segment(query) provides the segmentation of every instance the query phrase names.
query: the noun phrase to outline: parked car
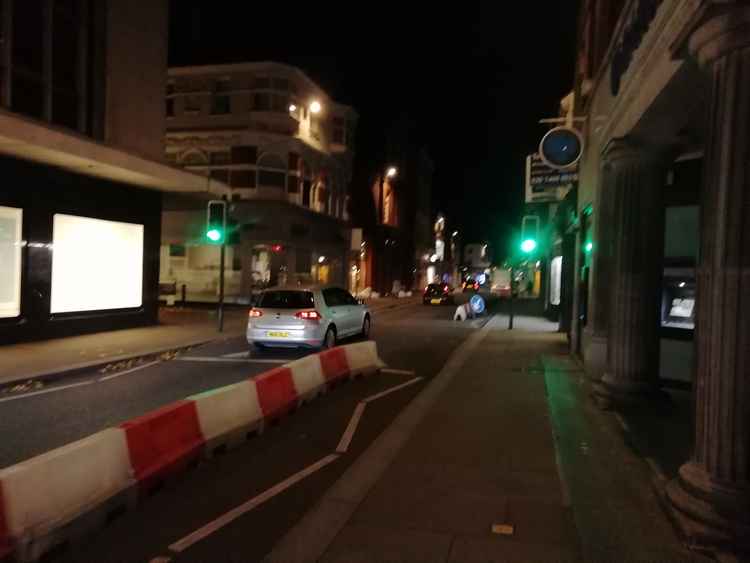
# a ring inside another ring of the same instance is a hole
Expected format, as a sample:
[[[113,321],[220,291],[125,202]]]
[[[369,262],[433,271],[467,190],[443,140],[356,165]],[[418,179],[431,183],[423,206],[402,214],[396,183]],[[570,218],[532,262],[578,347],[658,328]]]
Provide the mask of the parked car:
[[[426,286],[423,296],[423,302],[425,305],[436,304],[444,304],[452,302],[452,288],[446,284],[433,283]]]
[[[468,278],[470,279],[465,280],[463,284],[463,292],[478,292],[480,288],[480,284],[473,278]]]
[[[265,347],[304,348],[333,348],[339,339],[357,335],[368,338],[371,326],[371,315],[367,306],[359,302],[347,291],[338,287],[313,287],[275,287],[264,290],[260,296],[256,305],[249,312],[246,337],[251,349],[256,351]]]

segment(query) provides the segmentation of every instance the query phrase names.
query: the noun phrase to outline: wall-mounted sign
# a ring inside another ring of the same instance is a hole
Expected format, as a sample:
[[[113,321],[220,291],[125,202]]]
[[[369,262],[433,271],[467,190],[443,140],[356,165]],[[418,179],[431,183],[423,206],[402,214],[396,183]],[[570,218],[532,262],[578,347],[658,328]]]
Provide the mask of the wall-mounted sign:
[[[576,165],[582,155],[583,147],[583,140],[579,132],[575,128],[564,126],[552,128],[542,139],[539,146],[539,155],[546,165],[555,169],[568,169]]]
[[[546,164],[537,153],[527,156],[526,167],[526,203],[541,202],[553,202],[562,201],[572,185],[578,182],[578,165],[566,170],[555,169]]]

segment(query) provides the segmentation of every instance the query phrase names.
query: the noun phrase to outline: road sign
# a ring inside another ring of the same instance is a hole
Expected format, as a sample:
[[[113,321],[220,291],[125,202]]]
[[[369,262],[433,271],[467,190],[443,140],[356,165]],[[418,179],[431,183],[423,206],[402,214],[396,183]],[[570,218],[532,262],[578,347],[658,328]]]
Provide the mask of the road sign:
[[[563,200],[570,187],[578,181],[578,164],[569,169],[563,170],[552,168],[545,164],[538,153],[527,156],[526,167],[526,203],[543,202],[555,202]]]
[[[479,295],[474,294],[470,300],[470,304],[472,311],[476,314],[480,314],[484,312],[485,308],[485,302],[483,298]]]
[[[549,131],[542,139],[539,146],[539,154],[544,163],[554,169],[567,169],[575,165],[581,157],[583,148],[583,140],[579,132],[572,127],[566,126],[560,126]]]

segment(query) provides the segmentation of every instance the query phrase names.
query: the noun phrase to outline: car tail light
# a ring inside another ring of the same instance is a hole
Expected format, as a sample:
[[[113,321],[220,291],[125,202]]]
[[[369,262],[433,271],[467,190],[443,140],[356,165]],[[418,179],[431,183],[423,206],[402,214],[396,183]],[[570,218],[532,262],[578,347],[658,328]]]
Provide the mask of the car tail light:
[[[295,317],[300,319],[307,320],[313,320],[318,321],[322,318],[320,314],[315,310],[310,310],[308,311],[300,311],[295,314]]]
[[[249,312],[249,317],[252,318],[258,318],[263,316],[263,314],[261,310],[253,308]]]
[[[449,292],[449,288],[447,285],[443,287],[445,288],[443,289],[444,293],[448,293]]]

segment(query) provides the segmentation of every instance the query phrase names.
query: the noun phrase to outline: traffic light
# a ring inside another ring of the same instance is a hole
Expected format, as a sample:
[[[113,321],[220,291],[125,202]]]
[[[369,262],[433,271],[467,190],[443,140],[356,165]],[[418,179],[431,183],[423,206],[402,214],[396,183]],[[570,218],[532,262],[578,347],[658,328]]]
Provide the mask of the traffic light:
[[[207,220],[205,236],[211,244],[224,244],[226,241],[226,202],[222,200],[212,200],[208,202],[207,213]]]
[[[531,238],[527,238],[522,241],[521,246],[521,251],[526,254],[531,254],[537,247],[537,241]]]

